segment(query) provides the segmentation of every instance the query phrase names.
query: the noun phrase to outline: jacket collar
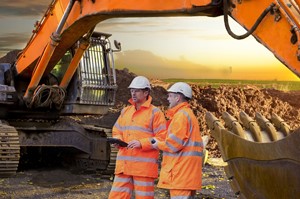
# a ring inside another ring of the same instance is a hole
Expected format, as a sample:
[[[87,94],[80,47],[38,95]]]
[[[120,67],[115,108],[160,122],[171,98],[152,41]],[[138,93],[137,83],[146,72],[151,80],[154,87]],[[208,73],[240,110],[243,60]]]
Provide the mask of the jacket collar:
[[[190,106],[188,102],[183,102],[170,109],[166,112],[166,116],[171,119],[175,114],[176,113],[181,109],[185,107],[189,108]]]

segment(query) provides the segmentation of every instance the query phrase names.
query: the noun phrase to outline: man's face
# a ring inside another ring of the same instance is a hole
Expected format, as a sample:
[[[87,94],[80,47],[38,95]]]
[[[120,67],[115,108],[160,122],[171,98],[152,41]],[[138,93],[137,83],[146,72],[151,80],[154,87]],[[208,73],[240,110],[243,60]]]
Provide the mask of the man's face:
[[[136,89],[132,88],[131,90],[130,88],[131,97],[133,101],[133,102],[138,103],[142,103],[146,101],[146,99],[147,101],[148,91],[141,89]]]
[[[180,98],[179,94],[173,93],[168,93],[168,97],[167,99],[169,102],[169,108],[171,108],[177,105],[180,99]]]

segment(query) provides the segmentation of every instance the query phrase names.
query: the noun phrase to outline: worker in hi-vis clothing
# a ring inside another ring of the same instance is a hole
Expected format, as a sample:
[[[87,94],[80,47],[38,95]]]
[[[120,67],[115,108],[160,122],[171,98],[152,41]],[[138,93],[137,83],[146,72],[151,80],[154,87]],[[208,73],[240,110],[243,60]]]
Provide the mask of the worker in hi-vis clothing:
[[[166,115],[169,120],[167,123],[167,133],[165,141],[161,141],[153,137],[152,143],[154,148],[157,148],[163,151],[163,158],[160,173],[158,185],[159,188],[169,189],[171,198],[189,199],[194,198],[197,190],[201,190],[202,180],[202,167],[203,145],[202,138],[200,133],[198,121],[190,107],[188,102],[192,97],[192,90],[190,86],[183,82],[177,82],[168,89],[168,94],[169,108]]]
[[[151,87],[148,79],[142,76],[137,76],[132,81],[129,87],[131,95],[129,102],[131,104],[123,109],[113,128],[113,137],[128,143],[128,147],[121,147],[115,144],[113,145],[119,149],[116,161],[115,176],[114,181],[109,196],[110,199],[129,199],[134,195],[136,199],[154,199],[154,181],[158,176],[158,164],[159,150],[153,148],[151,142],[152,138],[161,141],[165,139],[166,131],[166,120],[162,111],[158,108],[151,104],[152,98],[150,95],[150,91]]]

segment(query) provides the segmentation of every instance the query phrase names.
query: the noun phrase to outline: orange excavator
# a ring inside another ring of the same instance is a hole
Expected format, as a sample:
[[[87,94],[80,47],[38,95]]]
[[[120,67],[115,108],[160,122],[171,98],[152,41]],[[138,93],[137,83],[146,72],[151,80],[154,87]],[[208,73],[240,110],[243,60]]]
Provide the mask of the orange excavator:
[[[224,16],[224,24],[229,35],[236,39],[243,39],[250,35],[272,52],[279,60],[300,78],[300,0],[266,0],[262,1],[248,0],[130,0],[53,0],[42,18],[36,25],[32,36],[24,49],[18,56],[14,63],[0,63],[0,105],[1,109],[0,148],[0,175],[10,175],[16,172],[20,158],[24,154],[29,153],[31,148],[58,148],[68,152],[67,156],[75,159],[77,163],[83,167],[104,170],[112,173],[114,166],[115,151],[107,144],[106,139],[111,133],[111,128],[99,125],[81,124],[65,116],[88,115],[92,114],[97,115],[105,114],[110,106],[114,104],[117,87],[113,56],[114,52],[122,50],[119,42],[115,41],[115,48],[110,47],[109,34],[94,31],[96,25],[109,18],[142,17],[206,16],[211,17]],[[226,172],[236,193],[242,198],[294,198],[300,195],[300,131],[293,132],[277,130],[277,126],[287,128],[279,118],[275,116],[276,128],[270,127],[272,122],[258,115],[259,121],[264,127],[262,131],[248,115],[241,113],[239,120],[244,121],[243,125],[231,115],[224,113],[224,119],[228,122],[225,127],[212,113],[207,113],[207,123],[218,143],[224,160],[228,163]],[[242,35],[237,35],[231,30],[228,22],[229,16],[248,31]],[[254,129],[255,133],[251,134],[249,129]]]

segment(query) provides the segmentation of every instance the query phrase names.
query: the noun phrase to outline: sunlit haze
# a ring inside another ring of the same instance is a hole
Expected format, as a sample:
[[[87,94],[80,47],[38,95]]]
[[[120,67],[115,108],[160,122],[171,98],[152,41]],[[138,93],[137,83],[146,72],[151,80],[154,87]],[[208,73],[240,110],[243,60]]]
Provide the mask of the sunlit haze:
[[[232,38],[227,34],[223,21],[223,17],[210,18],[206,17],[189,17],[161,18],[125,18],[111,19],[101,22],[95,30],[113,34],[111,38],[111,43],[115,39],[122,43],[122,52],[115,53],[116,65],[118,69],[127,68],[132,72],[154,78],[225,79],[281,80],[285,80],[300,81],[298,77],[279,61],[274,56],[269,50],[259,43],[251,36],[243,40],[236,40]],[[16,2],[12,4],[8,1],[1,2],[0,15],[0,21],[1,25],[0,34],[0,58],[13,49],[20,49],[24,48],[31,35],[35,21],[40,20],[50,1],[42,0],[44,1]],[[232,20],[230,20],[231,27],[236,34],[242,34],[246,31]]]

